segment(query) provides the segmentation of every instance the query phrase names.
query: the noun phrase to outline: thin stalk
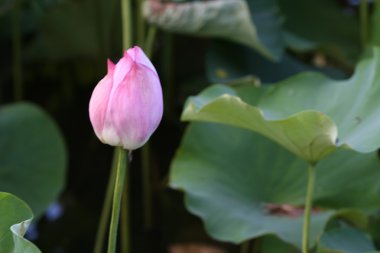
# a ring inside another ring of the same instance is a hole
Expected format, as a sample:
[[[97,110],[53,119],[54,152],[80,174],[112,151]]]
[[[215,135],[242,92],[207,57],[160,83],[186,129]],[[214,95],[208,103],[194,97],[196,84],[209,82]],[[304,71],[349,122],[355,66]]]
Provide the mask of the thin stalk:
[[[139,45],[143,45],[145,37],[145,21],[142,12],[142,8],[143,0],[137,0],[137,12],[136,16],[137,34],[137,42]]]
[[[308,170],[307,189],[305,202],[304,221],[303,227],[302,248],[302,253],[308,253],[309,245],[310,220],[311,211],[312,207],[313,195],[314,188],[315,174],[315,169],[314,164],[309,164]]]
[[[144,50],[147,56],[150,58],[152,57],[153,49],[153,47],[157,32],[157,28],[154,26],[149,26],[149,27],[146,39],[145,40],[144,46]]]
[[[148,230],[152,228],[153,224],[152,196],[151,181],[151,171],[150,150],[150,146],[149,142],[142,147],[141,152],[142,177],[143,206],[144,228]],[[153,26],[149,26],[147,37],[145,38],[144,49],[146,55],[150,58],[152,57],[153,49],[153,45],[155,40],[157,29]],[[140,42],[144,40],[144,38],[139,38]]]
[[[121,216],[121,252],[124,253],[129,253],[130,251],[130,225],[129,212],[130,208],[128,195],[129,191],[128,192],[129,186],[129,173],[128,169],[126,172],[125,181],[125,185],[123,189],[122,199]]]
[[[166,116],[171,120],[175,118],[175,112],[174,107],[175,109],[174,100],[174,92],[173,69],[174,69],[173,62],[173,35],[169,33],[165,33],[164,36],[164,46],[165,44],[163,55],[163,75],[165,87],[164,88],[166,94],[164,104],[165,104],[166,112]]]
[[[100,220],[95,243],[93,252],[96,253],[101,253],[103,248],[104,241],[105,235],[109,221],[109,218],[111,207],[113,195],[114,185],[115,187],[115,181],[117,169],[117,158],[118,160],[116,148],[113,154],[113,156],[111,172],[108,183],[106,193],[105,201],[104,201]]]
[[[249,239],[248,241],[243,242],[240,247],[240,253],[249,253],[250,243]]]
[[[123,50],[125,50],[131,47],[133,41],[132,34],[132,27],[131,22],[132,24],[131,5],[131,0],[121,0],[122,21],[122,25],[123,45]]]
[[[125,187],[121,189],[122,193],[120,197],[122,198],[121,213],[121,249],[123,253],[130,253],[130,235],[129,233],[130,229],[129,210],[130,212],[129,200],[128,195],[129,197],[129,193],[127,190],[129,186],[128,182],[129,178],[129,174],[127,172],[124,180],[125,182]],[[122,22],[122,36],[123,42],[122,40],[123,51],[131,47],[133,42],[132,20],[131,5],[131,0],[121,0]]]
[[[23,95],[22,78],[22,45],[21,24],[21,0],[17,0],[12,11],[12,34],[13,56],[13,77],[14,99],[17,101],[22,100]]]
[[[144,226],[147,231],[153,227],[153,220],[152,199],[151,174],[151,169],[150,150],[150,146],[148,142],[147,144],[143,146],[141,151],[142,161],[142,172],[143,196],[144,214]]]
[[[360,19],[360,23],[361,37],[362,47],[365,48],[368,44],[368,4],[367,0],[360,0],[360,4],[359,8],[360,14],[359,13]]]
[[[117,234],[120,212],[121,202],[124,183],[125,180],[126,170],[128,170],[128,163],[126,157],[126,151],[121,147],[116,147],[118,156],[117,162],[116,167],[117,165],[117,170],[114,190],[112,208],[110,227],[109,232],[108,249],[107,253],[115,253],[116,249]]]
[[[261,238],[259,237],[255,239],[253,244],[253,248],[251,252],[252,253],[259,253],[261,250]]]

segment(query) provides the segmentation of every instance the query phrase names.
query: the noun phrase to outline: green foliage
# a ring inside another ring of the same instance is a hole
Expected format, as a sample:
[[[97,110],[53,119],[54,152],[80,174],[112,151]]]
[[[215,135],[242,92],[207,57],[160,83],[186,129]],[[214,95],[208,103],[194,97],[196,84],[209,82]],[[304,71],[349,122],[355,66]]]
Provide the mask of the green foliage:
[[[0,248],[0,252],[5,253],[40,253],[39,249],[34,245],[30,242],[23,238],[24,235],[28,228],[33,216],[32,212],[28,205],[20,199],[11,194],[3,192],[0,192]]]
[[[262,0],[251,1],[247,3],[245,0],[238,0],[234,1],[218,0],[216,1],[198,1],[175,4],[171,3],[156,3],[152,4],[146,1],[145,6],[145,17],[152,23],[164,29],[169,31],[214,38],[221,38],[240,43],[255,49],[270,60],[279,60],[282,56],[284,45],[284,40],[281,31],[282,20],[279,15],[279,11],[274,1]],[[159,9],[156,5],[160,5]]]
[[[171,167],[170,186],[185,191],[186,207],[203,220],[209,233],[217,239],[237,243],[256,238],[262,253],[296,253],[300,247],[307,163],[317,164],[317,178],[311,228],[311,244],[318,253],[368,253],[380,248],[379,216],[380,202],[379,158],[375,152],[380,146],[380,105],[380,49],[372,50],[372,46],[380,46],[380,0],[368,1],[368,13],[361,13],[359,6],[347,0],[222,0],[206,1],[194,0],[142,1],[132,0],[131,35],[133,41],[143,42],[149,35],[152,42],[155,29],[148,30],[142,21],[139,4],[143,2],[143,12],[149,22],[168,32],[206,38],[201,40],[162,35],[158,29],[157,43],[151,45],[160,75],[163,81],[165,99],[172,113],[188,94],[198,89],[199,85],[180,86],[177,80],[204,80],[203,61],[206,56],[206,72],[210,81],[217,84],[189,99],[181,117],[188,121],[203,121],[208,123],[191,123]],[[120,1],[84,0],[7,0],[0,3],[0,39],[4,52],[0,77],[0,100],[7,103],[12,94],[12,63],[16,63],[14,73],[21,73],[16,64],[21,61],[23,85],[26,99],[35,99],[57,111],[85,107],[90,94],[88,88],[98,81],[93,77],[105,75],[105,58],[116,59],[121,50],[121,33]],[[12,193],[26,201],[38,218],[56,198],[64,185],[64,170],[67,158],[63,139],[53,120],[35,105],[23,103],[0,107],[0,190]],[[0,253],[40,252],[22,237],[32,215],[25,203],[9,194],[0,193],[0,242]],[[84,142],[76,125],[70,134],[82,163],[86,164],[96,148]],[[177,126],[175,115],[169,112],[170,120],[161,128]],[[331,227],[332,223],[345,220],[351,227]],[[368,32],[368,41],[359,35]],[[168,159],[161,153],[152,156]],[[368,15],[368,28],[363,20]],[[12,11],[19,3],[18,12]],[[14,36],[21,31],[22,37]]]
[[[302,212],[288,215],[272,213],[267,204],[287,204],[302,208],[306,186],[306,163],[271,141],[265,138],[246,130],[218,124],[192,123],[189,127],[173,162],[171,166],[170,185],[185,192],[186,205],[189,211],[201,217],[205,224],[207,231],[214,237],[220,240],[238,243],[267,234],[274,234],[283,240],[300,248],[302,224]],[[380,181],[379,160],[376,153],[360,154],[350,150],[341,149],[319,163],[316,168],[317,174],[314,205],[318,210],[311,216],[311,239],[314,243],[322,234],[327,221],[336,216],[341,216],[358,225],[366,226],[366,222],[357,211],[353,212],[349,209],[355,209],[364,211],[373,210],[380,207]]]
[[[47,207],[51,203],[55,200],[62,189],[64,184],[66,161],[66,152],[64,142],[59,130],[52,119],[41,109],[33,104],[25,103],[18,103],[0,107],[0,190],[12,193],[24,199],[31,207],[36,217],[40,216]]]
[[[240,99],[232,89],[229,93],[224,92],[228,87],[219,86],[215,86],[189,101],[183,113],[182,120],[188,120],[207,121],[228,124],[248,129],[262,134],[274,140],[307,161],[315,163],[334,150],[337,133],[336,125],[325,115],[316,111],[302,111],[284,119],[278,118],[273,119],[267,118],[265,114],[258,108],[251,106]],[[218,95],[214,97],[210,96],[210,93]]]
[[[268,49],[272,56],[271,58],[278,62],[282,58],[285,47],[285,39],[282,33],[282,27],[284,18],[281,14],[281,10],[279,8],[276,0],[247,0],[252,19],[252,23],[256,26],[257,30],[258,37],[264,46]]]
[[[376,250],[369,236],[361,231],[350,227],[342,227],[329,230],[322,236],[321,241],[318,247],[318,253],[375,253]]]
[[[375,115],[380,115],[380,108],[377,104],[378,100],[377,95],[380,91],[380,76],[378,69],[380,58],[380,49],[375,49],[373,58],[362,60],[358,66],[353,77],[345,81],[335,81],[317,73],[306,73],[295,76],[268,88],[257,88],[253,86],[247,86],[240,92],[225,86],[215,86],[207,89],[199,95],[190,99],[184,109],[182,119],[223,123],[245,128],[260,133],[277,142],[310,163],[316,163],[332,152],[338,147],[348,147],[361,152],[371,152],[380,147],[380,135],[377,134],[380,128],[380,123]]]
[[[261,252],[270,253],[299,253],[298,249],[291,245],[285,243],[274,236],[272,235],[268,235],[270,236],[265,236],[258,239],[258,242],[260,245]]]

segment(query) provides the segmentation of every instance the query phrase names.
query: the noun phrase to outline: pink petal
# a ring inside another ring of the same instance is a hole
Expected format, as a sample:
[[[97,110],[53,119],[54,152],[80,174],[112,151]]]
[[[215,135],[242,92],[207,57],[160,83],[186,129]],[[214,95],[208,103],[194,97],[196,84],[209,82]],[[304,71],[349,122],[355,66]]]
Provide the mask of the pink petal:
[[[133,46],[135,47],[131,48],[124,52],[124,55],[128,54],[134,61],[140,64],[144,65],[153,71],[157,74],[157,72],[155,68],[149,59],[145,54],[141,48],[137,46]]]
[[[118,63],[116,64],[113,76],[113,81],[115,88],[122,82],[125,77],[129,72],[131,68],[134,63],[134,61],[128,54],[124,54],[124,57],[120,59]]]
[[[156,73],[144,65],[134,64],[128,75],[125,78],[123,82],[115,89],[114,96],[110,104],[112,118],[117,132],[121,139],[123,147],[131,150],[139,148],[146,142],[157,127],[162,117],[163,110],[162,93],[160,82]]]
[[[115,66],[115,65],[111,60],[107,59],[107,75],[108,75],[112,76],[114,72]]]
[[[112,77],[114,66],[112,62],[108,60],[108,72],[106,76],[98,83],[94,89],[90,99],[89,108],[89,114],[91,123],[98,138],[102,140],[102,133],[106,116],[109,98],[111,92],[112,86]]]

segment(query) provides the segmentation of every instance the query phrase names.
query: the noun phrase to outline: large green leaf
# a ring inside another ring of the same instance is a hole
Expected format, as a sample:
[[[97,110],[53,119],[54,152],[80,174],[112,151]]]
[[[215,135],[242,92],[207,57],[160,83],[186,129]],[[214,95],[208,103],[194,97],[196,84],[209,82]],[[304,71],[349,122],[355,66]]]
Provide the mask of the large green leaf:
[[[5,253],[40,253],[39,249],[34,245],[30,242],[23,238],[33,217],[32,211],[27,205],[27,204],[20,199],[9,193],[0,192],[0,252]]]
[[[31,207],[34,213],[37,217],[47,208],[49,204],[55,200],[62,189],[64,184],[64,177],[66,162],[66,152],[64,142],[59,130],[52,119],[43,111],[35,105],[24,103],[19,103],[0,107],[0,190],[12,193],[24,199]]]
[[[329,230],[325,233],[324,233],[318,246],[318,253],[366,253],[375,252],[376,250],[373,244],[368,235],[359,230],[349,227],[342,227]]]
[[[311,163],[317,162],[341,146],[349,147],[360,152],[371,152],[380,147],[380,120],[380,109],[378,97],[380,90],[380,50],[376,48],[373,58],[361,61],[352,77],[344,81],[338,81],[332,80],[318,73],[306,73],[295,76],[270,87],[257,88],[247,85],[243,88],[233,89],[226,86],[214,86],[206,90],[199,95],[189,99],[182,115],[182,119],[223,123],[245,128],[262,134],[284,146],[289,150]]]
[[[279,8],[276,0],[248,0],[247,3],[248,4],[252,19],[252,23],[254,24],[257,29],[258,37],[262,43],[270,52],[273,56],[276,61],[281,60],[284,51],[285,45],[285,38],[283,35],[283,24],[284,18]]]
[[[286,243],[282,241],[276,237],[272,235],[267,235],[269,236],[264,236],[262,237],[257,241],[261,250],[261,252],[270,253],[299,253],[298,249],[293,246]]]
[[[337,129],[332,120],[321,112],[313,111],[303,111],[286,118],[275,120],[267,117],[260,108],[252,106],[243,101],[234,90],[224,86],[214,86],[197,96],[190,99],[185,108],[182,115],[182,120],[193,120],[214,122],[228,124],[248,129],[266,136],[276,141],[294,153],[298,155],[307,161],[314,163],[335,150],[335,142],[337,135]],[[258,88],[252,87],[253,91]]]
[[[293,217],[271,213],[268,204],[287,204],[302,207],[306,190],[307,164],[278,145],[261,136],[246,130],[225,125],[200,123],[191,123],[182,141],[181,145],[171,166],[170,185],[174,188],[184,190],[186,205],[189,211],[201,217],[205,224],[207,231],[214,237],[221,240],[239,243],[245,240],[268,234],[274,234],[283,240],[299,247],[301,243],[302,225],[302,213]],[[311,241],[315,242],[321,235],[328,219],[336,215],[341,215],[346,219],[352,220],[355,224],[359,221],[353,212],[347,209],[354,208],[361,210],[374,210],[380,206],[380,178],[379,161],[376,152],[365,154],[360,154],[350,150],[339,150],[317,165],[317,175],[314,201],[314,205],[319,211],[311,216]]]
[[[144,16],[151,22],[163,29],[173,32],[183,33],[198,36],[217,38],[221,38],[240,43],[255,49],[266,57],[273,60],[277,60],[281,58],[284,46],[284,42],[281,30],[282,20],[279,15],[279,10],[274,0],[259,0],[246,2],[245,0],[216,0],[212,1],[189,1],[178,3],[169,2],[145,1],[144,8]]]

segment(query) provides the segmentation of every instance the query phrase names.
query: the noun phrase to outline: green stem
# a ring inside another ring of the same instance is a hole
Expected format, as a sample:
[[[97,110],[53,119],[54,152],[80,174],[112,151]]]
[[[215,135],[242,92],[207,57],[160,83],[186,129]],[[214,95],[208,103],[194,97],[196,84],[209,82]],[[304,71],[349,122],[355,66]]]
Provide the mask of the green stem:
[[[144,42],[145,36],[145,21],[142,12],[142,8],[143,0],[137,0],[137,13],[136,17],[137,35],[137,43],[142,46]]]
[[[164,36],[164,46],[165,44],[163,55],[163,76],[165,87],[164,86],[165,94],[166,94],[164,103],[165,105],[166,110],[166,115],[168,119],[174,119],[175,117],[174,92],[173,69],[174,69],[173,62],[173,35],[169,33],[165,33]]]
[[[152,57],[153,49],[154,42],[156,37],[157,29],[155,26],[149,26],[149,27],[146,39],[145,40],[144,46],[144,50],[147,56],[150,58]]]
[[[302,253],[308,253],[309,245],[309,240],[310,222],[310,218],[312,206],[313,196],[314,187],[315,175],[315,169],[314,164],[309,164],[308,170],[307,189],[306,197],[305,201],[304,222],[303,227],[302,248]]]
[[[122,24],[123,44],[123,50],[125,50],[131,47],[133,42],[132,35],[132,29],[131,22],[132,24],[131,5],[131,0],[121,0],[122,18]]]
[[[253,244],[253,248],[251,252],[252,253],[259,253],[261,250],[261,238],[259,237],[255,239]]]
[[[123,188],[121,188],[122,194],[119,196],[122,198],[121,213],[122,211],[121,218],[121,249],[123,253],[128,253],[130,250],[130,237],[129,232],[130,228],[129,219],[129,200],[128,196],[129,194],[127,190],[129,185],[128,182],[129,175],[130,174],[126,173],[125,181],[126,186]],[[122,22],[122,41],[123,51],[131,47],[133,42],[132,20],[131,5],[131,0],[121,0]],[[129,159],[124,157],[124,159]],[[113,229],[117,229],[117,227]]]
[[[144,226],[146,230],[152,229],[153,223],[152,198],[151,179],[151,172],[150,151],[150,146],[148,142],[147,144],[143,146],[141,151],[142,161],[142,180],[143,190],[144,222]]]
[[[368,42],[368,5],[367,0],[360,0],[360,8],[359,6],[360,12],[360,19],[361,37],[362,47],[364,48],[367,46]]]
[[[114,190],[112,208],[110,227],[109,232],[108,249],[107,253],[115,253],[116,248],[117,234],[119,220],[121,203],[123,188],[125,178],[126,170],[128,170],[128,163],[126,157],[126,151],[121,147],[116,147],[117,151],[117,170]]]
[[[143,214],[144,220],[144,228],[148,230],[152,228],[153,224],[152,198],[151,179],[151,173],[150,150],[150,146],[149,142],[142,147],[141,152],[142,177],[142,182],[143,202],[144,210]],[[153,26],[149,26],[147,37],[145,39],[144,48],[145,54],[150,58],[152,57],[153,49],[153,45],[155,40],[157,29]],[[140,42],[144,40],[144,38],[139,38]]]
[[[100,253],[102,252],[105,235],[108,223],[109,223],[109,217],[111,208],[114,186],[115,186],[115,182],[117,167],[117,153],[116,148],[114,151],[111,172],[107,187],[105,200],[103,206],[100,220],[93,252],[96,253]]]
[[[12,33],[13,55],[13,77],[14,99],[17,101],[22,100],[23,95],[22,78],[22,62],[21,57],[22,59],[21,36],[21,0],[17,0],[14,6],[12,13]]]
[[[129,212],[130,208],[128,195],[129,183],[129,173],[128,169],[126,172],[125,181],[125,185],[123,189],[122,199],[121,214],[121,252],[124,253],[129,253],[130,251],[130,225]]]
[[[248,241],[243,242],[240,247],[240,253],[249,253],[250,243],[249,239]]]

